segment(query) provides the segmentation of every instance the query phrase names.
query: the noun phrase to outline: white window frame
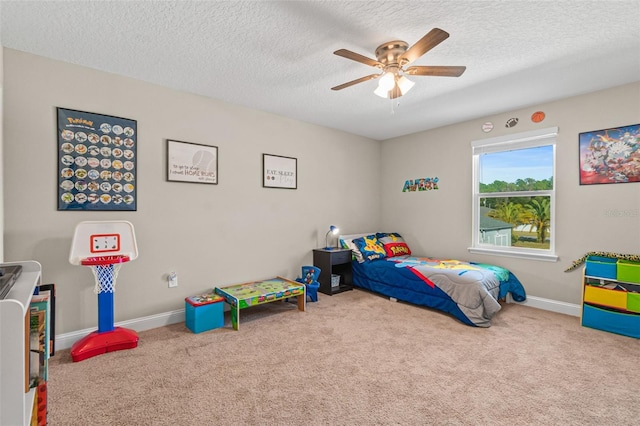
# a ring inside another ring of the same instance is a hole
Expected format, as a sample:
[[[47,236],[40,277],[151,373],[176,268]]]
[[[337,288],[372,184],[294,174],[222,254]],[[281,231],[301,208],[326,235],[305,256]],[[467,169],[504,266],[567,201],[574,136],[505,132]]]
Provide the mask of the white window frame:
[[[472,141],[473,164],[472,213],[472,246],[468,248],[469,253],[503,256],[546,261],[557,261],[558,257],[555,253],[555,239],[556,231],[555,220],[556,216],[555,209],[556,167],[556,143],[558,127],[551,127],[543,129],[487,139]],[[549,196],[551,217],[550,222],[550,249],[538,249],[515,247],[501,248],[503,247],[487,244],[482,244],[479,240],[479,226],[480,222],[479,211],[480,199],[488,196],[515,197],[538,196]],[[524,191],[493,193],[479,193],[479,158],[481,154],[488,153],[530,148],[551,145],[553,150],[553,186],[552,190],[536,191]]]

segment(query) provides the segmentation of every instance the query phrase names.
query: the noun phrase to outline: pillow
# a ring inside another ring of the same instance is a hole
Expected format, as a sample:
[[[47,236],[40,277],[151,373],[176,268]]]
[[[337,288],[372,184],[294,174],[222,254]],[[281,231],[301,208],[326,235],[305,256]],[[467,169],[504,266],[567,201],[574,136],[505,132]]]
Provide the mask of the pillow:
[[[400,234],[396,233],[377,233],[376,236],[381,244],[382,244],[385,251],[387,257],[393,257],[405,255],[411,255],[411,251],[409,247],[405,241]]]
[[[375,233],[367,236],[361,237],[353,240],[353,242],[360,252],[362,256],[363,260],[358,262],[362,263],[366,261],[370,261],[385,258],[386,256],[385,250],[382,244],[377,239]]]
[[[364,261],[362,254],[353,242],[353,240],[365,236],[375,234],[373,233],[365,233],[361,234],[357,234],[341,235],[339,237],[340,244],[343,248],[352,250],[352,259],[356,259],[359,263],[363,263]]]

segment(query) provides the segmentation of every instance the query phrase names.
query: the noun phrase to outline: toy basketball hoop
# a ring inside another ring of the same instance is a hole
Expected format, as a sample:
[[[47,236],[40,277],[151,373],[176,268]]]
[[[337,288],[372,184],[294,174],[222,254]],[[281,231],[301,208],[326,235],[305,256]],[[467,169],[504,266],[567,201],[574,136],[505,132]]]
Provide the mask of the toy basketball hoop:
[[[89,221],[80,223],[76,226],[69,259],[71,264],[91,267],[95,280],[94,291],[98,296],[98,330],[77,341],[71,348],[71,354],[74,362],[83,360],[90,357],[112,351],[137,347],[138,337],[136,331],[114,326],[114,299],[113,295],[117,278],[122,264],[137,258],[138,253],[133,226],[129,221]]]

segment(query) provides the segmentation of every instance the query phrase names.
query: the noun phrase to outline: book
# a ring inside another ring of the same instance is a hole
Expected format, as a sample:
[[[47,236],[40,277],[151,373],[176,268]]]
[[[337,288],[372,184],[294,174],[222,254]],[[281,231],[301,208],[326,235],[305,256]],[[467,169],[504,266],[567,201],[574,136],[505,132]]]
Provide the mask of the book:
[[[48,363],[53,345],[54,334],[51,330],[52,314],[52,302],[53,296],[51,290],[44,290],[38,286],[37,293],[32,296],[30,307],[30,364],[29,368],[30,376],[29,378],[31,387],[35,387],[36,399],[34,405],[37,407],[36,412],[37,425],[47,425],[47,395]]]
[[[31,318],[30,343],[31,359],[30,366],[30,379],[32,387],[37,386],[38,382],[37,379],[40,378],[46,381],[48,377],[48,360],[50,356],[50,332],[49,328],[50,318],[50,298],[46,291],[33,296],[30,307]]]
[[[30,345],[29,368],[29,387],[32,388],[38,386],[38,380],[44,372],[45,361],[46,341],[46,334],[45,330],[46,326],[46,312],[32,307],[30,313]]]
[[[38,426],[46,426],[47,424],[48,409],[47,386],[47,382],[41,379],[37,389],[36,398],[34,406],[37,407],[36,412],[37,422]]]
[[[38,417],[37,413],[38,407],[36,403],[34,403],[33,406],[32,410],[30,426],[38,426]]]
[[[39,293],[44,293],[49,295],[49,340],[50,344],[49,351],[49,355],[50,357],[55,355],[55,330],[56,298],[56,288],[55,284],[43,284],[39,286]]]

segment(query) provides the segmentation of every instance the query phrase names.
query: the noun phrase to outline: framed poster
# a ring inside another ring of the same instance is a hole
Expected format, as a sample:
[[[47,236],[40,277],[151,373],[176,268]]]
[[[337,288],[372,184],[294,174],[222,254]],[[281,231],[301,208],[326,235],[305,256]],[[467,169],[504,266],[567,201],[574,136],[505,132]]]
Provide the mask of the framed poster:
[[[58,210],[101,211],[135,211],[137,207],[137,121],[129,119],[57,107],[58,169]]]
[[[273,155],[267,154],[263,154],[263,187],[272,188],[297,189],[297,159],[295,158]]]
[[[167,140],[167,181],[173,181],[212,184],[218,184],[218,147],[174,140]]]
[[[640,124],[626,126],[586,132],[579,134],[579,173],[580,185],[640,182]]]

